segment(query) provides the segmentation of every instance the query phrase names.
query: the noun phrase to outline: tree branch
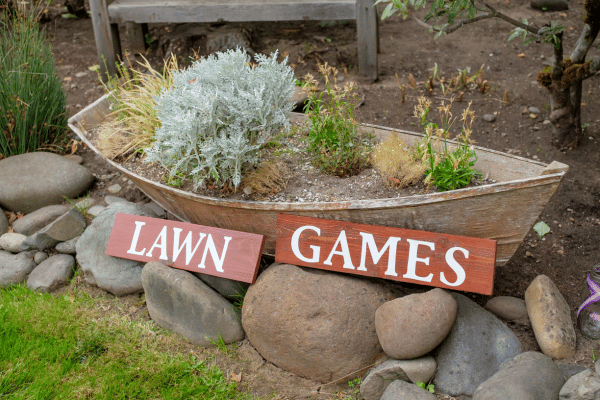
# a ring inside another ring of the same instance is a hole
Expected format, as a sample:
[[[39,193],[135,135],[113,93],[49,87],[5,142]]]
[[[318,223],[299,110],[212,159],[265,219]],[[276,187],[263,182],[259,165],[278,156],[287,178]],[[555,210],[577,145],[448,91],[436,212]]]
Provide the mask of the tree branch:
[[[538,35],[539,28],[537,28],[534,26],[525,24],[506,15],[498,11],[494,8],[485,2],[483,0],[482,2],[493,14],[493,16],[503,20],[513,25],[523,29],[535,35]]]
[[[496,16],[492,13],[488,13],[490,14],[483,14],[476,16],[472,18],[465,19],[443,29],[443,31],[447,34],[451,33],[455,31],[461,27],[467,24],[473,23],[484,19],[488,19]]]
[[[600,24],[596,24],[592,28],[589,24],[585,24],[581,34],[577,41],[573,50],[570,57],[574,64],[579,64],[584,62],[587,53],[598,35],[600,28]]]

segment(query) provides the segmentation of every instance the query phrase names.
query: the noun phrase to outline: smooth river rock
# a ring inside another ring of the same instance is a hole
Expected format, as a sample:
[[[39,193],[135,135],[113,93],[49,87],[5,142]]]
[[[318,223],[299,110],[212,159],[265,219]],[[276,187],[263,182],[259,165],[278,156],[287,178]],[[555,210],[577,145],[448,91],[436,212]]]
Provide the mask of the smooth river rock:
[[[238,317],[235,313],[231,303],[189,272],[169,267],[161,263],[151,262],[144,266],[142,273],[142,282],[150,315],[157,324],[182,336],[194,344],[201,346],[211,346],[219,342],[221,338],[225,344],[239,341],[244,339],[245,335]]]
[[[35,152],[9,157],[0,161],[0,189],[0,207],[12,211],[18,211],[26,214],[49,205],[62,203],[66,197],[75,198],[87,190],[94,180],[94,176],[87,168],[67,160],[63,157],[56,154],[44,152]]]
[[[144,263],[110,256],[105,254],[112,229],[117,213],[122,213],[152,217],[156,216],[145,208],[128,202],[114,203],[107,207],[92,223],[81,236],[76,244],[77,261],[80,265],[86,280],[90,285],[97,286],[118,296],[143,292],[141,276]]]
[[[479,385],[500,370],[503,365],[514,357],[522,352],[522,346],[519,340],[511,330],[500,320],[465,296],[457,293],[452,293],[458,305],[458,311],[455,323],[449,335],[438,348],[437,355],[438,370],[433,381],[437,391],[454,396],[463,394],[472,395]]]
[[[528,312],[534,334],[542,352],[553,359],[560,359],[570,357],[574,355],[576,350],[576,335],[571,318],[570,310],[566,301],[554,283],[546,275],[538,275],[532,282],[525,292],[525,299]]]
[[[12,226],[13,230],[18,233],[29,236],[40,230],[64,214],[69,211],[69,207],[62,205],[51,205],[39,209],[20,218],[15,221]]]
[[[58,254],[49,258],[42,262],[32,271],[27,280],[27,287],[31,290],[36,290],[42,292],[52,292],[61,287],[67,285],[69,281],[74,275],[75,259],[73,256],[64,254]]]
[[[23,252],[16,254],[0,250],[0,288],[8,287],[8,286],[25,282],[28,276],[37,265],[33,259],[35,251],[27,252]]]
[[[412,359],[426,354],[435,348],[443,341],[450,331],[457,315],[457,303],[449,292],[439,288],[436,288],[427,292],[408,295],[385,303],[378,308],[375,315],[375,325],[378,338],[383,349],[388,356],[394,359]]]
[[[273,264],[265,270],[247,291],[242,310],[242,323],[250,342],[265,359],[279,367],[303,377],[325,383],[341,379],[349,380],[364,373],[383,353],[375,331],[375,311],[382,304],[393,297],[387,286],[351,276],[313,269],[308,269],[286,264]]]
[[[515,357],[503,366],[501,370],[479,386],[473,396],[472,400],[557,400],[559,393],[564,382],[564,376],[554,361],[541,353],[535,352],[525,352]]]
[[[500,318],[506,320],[510,321],[524,318],[528,318],[527,308],[524,300],[522,299],[510,296],[500,296],[489,299],[484,308]]]
[[[389,359],[370,371],[363,380],[360,386],[360,392],[365,400],[379,400],[387,388],[393,381],[402,380],[413,383],[420,382],[429,382],[435,373],[437,364],[433,357],[429,356],[411,360],[399,360]]]
[[[21,234],[15,233],[6,233],[0,236],[0,248],[6,251],[13,253],[18,253],[21,251],[20,247],[23,242],[26,238],[26,236]]]

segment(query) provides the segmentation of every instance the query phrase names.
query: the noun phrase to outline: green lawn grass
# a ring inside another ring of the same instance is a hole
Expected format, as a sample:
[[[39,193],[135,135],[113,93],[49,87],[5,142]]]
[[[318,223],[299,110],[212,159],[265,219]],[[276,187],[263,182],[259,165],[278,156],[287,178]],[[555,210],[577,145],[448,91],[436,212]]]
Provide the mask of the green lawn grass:
[[[177,338],[171,333],[162,331],[151,321],[131,321],[121,314],[104,312],[102,301],[77,292],[66,295],[43,294],[31,292],[23,284],[0,290],[0,398],[13,399],[215,399],[246,399],[250,397],[239,392],[234,384],[228,380],[218,368],[174,349]]]

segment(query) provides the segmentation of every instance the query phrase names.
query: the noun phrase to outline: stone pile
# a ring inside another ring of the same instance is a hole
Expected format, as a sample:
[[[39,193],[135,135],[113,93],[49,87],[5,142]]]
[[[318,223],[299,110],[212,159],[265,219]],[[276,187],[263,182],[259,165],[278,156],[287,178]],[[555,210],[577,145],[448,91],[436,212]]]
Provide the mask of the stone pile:
[[[79,266],[87,283],[119,296],[144,292],[150,316],[161,327],[174,331],[196,345],[205,346],[242,341],[246,337],[255,349],[268,361],[299,376],[325,383],[362,378],[360,390],[365,400],[436,399],[435,395],[417,386],[416,382],[433,383],[436,391],[453,396],[469,395],[474,400],[514,399],[555,400],[600,398],[600,378],[597,371],[558,363],[552,360],[573,356],[575,349],[575,334],[567,303],[549,278],[540,274],[525,292],[525,300],[503,296],[490,299],[484,309],[464,295],[436,288],[423,293],[408,294],[398,285],[346,275],[276,263],[266,268],[252,285],[171,268],[156,262],[144,263],[107,256],[105,252],[116,214],[120,212],[151,217],[166,217],[165,211],[155,204],[134,204],[113,196],[104,197],[105,206],[86,199],[72,207],[61,205],[65,196],[76,197],[89,187],[91,173],[82,171],[80,165],[46,153],[0,161],[0,188],[12,188],[0,193],[0,208],[26,214],[10,224],[4,212],[0,212],[0,288],[24,282],[30,290],[50,292],[68,283]],[[542,352],[522,352],[520,341],[501,319],[531,326]],[[48,195],[33,190],[39,181],[34,175],[42,173],[56,173],[43,183]],[[232,306],[247,291],[242,308]],[[24,182],[25,189],[17,188],[16,182]],[[78,209],[88,209],[85,217]]]

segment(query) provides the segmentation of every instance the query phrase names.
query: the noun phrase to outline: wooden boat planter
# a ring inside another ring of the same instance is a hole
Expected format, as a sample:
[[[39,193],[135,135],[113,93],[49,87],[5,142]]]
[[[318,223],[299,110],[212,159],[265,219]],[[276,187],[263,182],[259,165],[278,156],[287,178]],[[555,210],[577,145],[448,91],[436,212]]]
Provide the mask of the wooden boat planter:
[[[497,183],[449,191],[397,198],[324,202],[280,202],[231,200],[202,196],[157,183],[140,176],[107,159],[109,163],[130,179],[150,198],[181,220],[197,224],[260,234],[266,237],[264,254],[275,254],[277,215],[282,213],[376,225],[387,226],[497,240],[496,265],[502,265],[510,259],[547,204],[568,169],[567,165],[555,161],[548,164],[476,146],[478,158],[476,168]],[[104,122],[109,112],[108,96],[104,96],[69,119],[69,127],[96,153],[102,155],[92,143],[92,128]],[[364,125],[378,136],[383,137],[395,131],[409,145],[422,136],[416,133],[370,125]],[[300,114],[293,118],[304,118]]]

